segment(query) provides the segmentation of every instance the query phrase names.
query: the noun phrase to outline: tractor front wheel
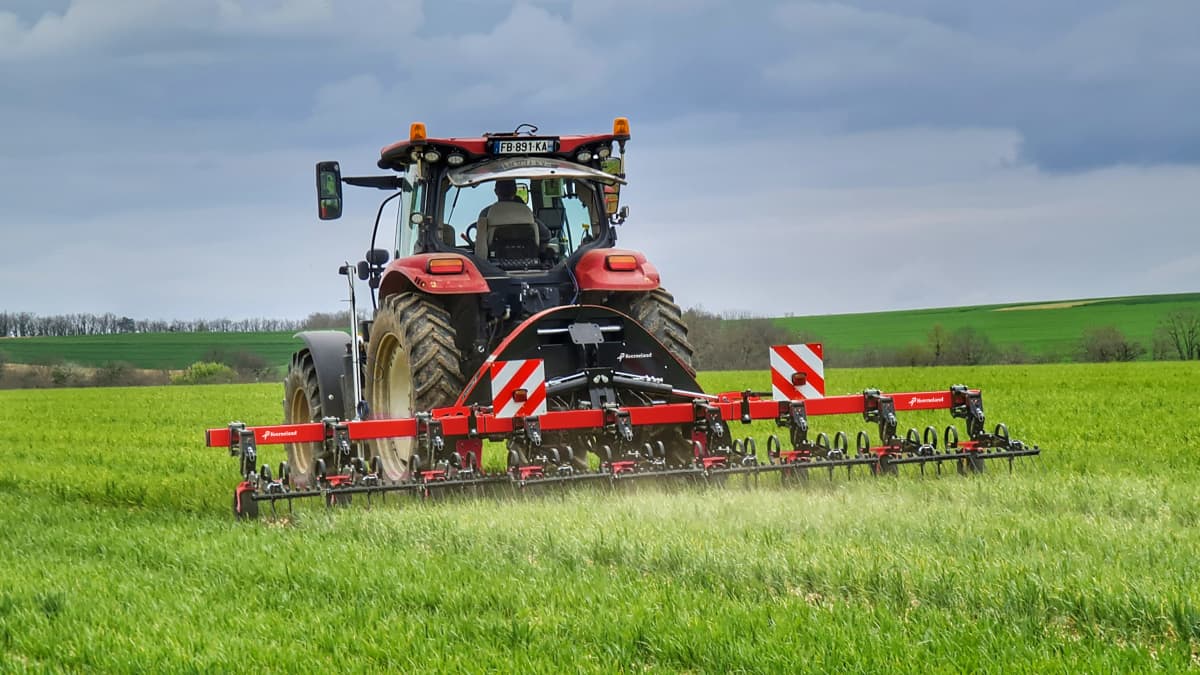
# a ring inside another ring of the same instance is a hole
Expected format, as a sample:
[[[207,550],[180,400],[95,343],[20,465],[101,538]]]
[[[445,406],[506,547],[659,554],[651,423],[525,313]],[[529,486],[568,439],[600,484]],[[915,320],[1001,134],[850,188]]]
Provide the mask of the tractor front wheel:
[[[416,413],[453,405],[464,386],[459,364],[460,360],[455,341],[456,331],[446,310],[426,296],[415,293],[400,293],[389,296],[383,300],[372,325],[366,363],[366,394],[374,419],[411,417]],[[369,457],[379,457],[383,475],[388,480],[402,480],[409,477],[409,463],[417,442],[411,438],[387,438],[370,442]]]

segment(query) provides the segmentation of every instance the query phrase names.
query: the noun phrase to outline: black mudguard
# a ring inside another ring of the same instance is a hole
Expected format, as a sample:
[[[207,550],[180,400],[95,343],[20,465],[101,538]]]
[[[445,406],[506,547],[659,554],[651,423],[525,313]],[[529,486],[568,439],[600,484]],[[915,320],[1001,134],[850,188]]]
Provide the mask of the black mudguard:
[[[354,411],[348,408],[344,387],[349,381],[349,364],[350,336],[344,332],[331,330],[299,332],[294,336],[304,341],[307,351],[311,354],[317,375],[323,416],[350,420],[354,415]]]
[[[589,305],[569,305],[543,311],[524,321],[496,348],[468,383],[458,401],[459,405],[491,405],[491,383],[489,370],[491,362],[536,358],[543,359],[547,380],[582,372],[585,368],[609,368],[637,376],[650,377],[672,388],[695,392],[703,392],[693,374],[661,343],[632,318],[608,307]],[[585,350],[575,343],[569,332],[572,324],[594,324],[602,329],[603,342]]]

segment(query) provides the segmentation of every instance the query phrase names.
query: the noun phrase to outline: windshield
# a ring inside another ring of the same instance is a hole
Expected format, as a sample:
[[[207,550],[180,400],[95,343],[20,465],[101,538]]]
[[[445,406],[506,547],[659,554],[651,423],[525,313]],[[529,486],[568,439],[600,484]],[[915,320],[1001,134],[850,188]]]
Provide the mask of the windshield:
[[[537,223],[548,231],[551,242],[557,243],[558,255],[565,258],[591,240],[601,226],[602,216],[598,210],[594,187],[583,180],[555,177],[551,178],[516,178],[517,198],[530,209]],[[498,202],[494,180],[460,187],[446,180],[443,185],[444,195],[442,205],[442,241],[466,249],[470,248],[463,235],[476,236],[476,230],[467,231],[470,226],[476,224],[482,212]]]

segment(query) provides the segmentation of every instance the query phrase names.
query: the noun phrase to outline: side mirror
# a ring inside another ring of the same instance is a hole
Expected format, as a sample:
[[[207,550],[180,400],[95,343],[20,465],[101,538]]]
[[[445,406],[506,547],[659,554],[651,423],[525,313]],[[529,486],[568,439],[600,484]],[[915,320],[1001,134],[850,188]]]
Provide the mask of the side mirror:
[[[330,161],[316,163],[316,179],[318,202],[318,215],[321,220],[329,220],[341,218],[342,212],[342,182],[339,163]]]

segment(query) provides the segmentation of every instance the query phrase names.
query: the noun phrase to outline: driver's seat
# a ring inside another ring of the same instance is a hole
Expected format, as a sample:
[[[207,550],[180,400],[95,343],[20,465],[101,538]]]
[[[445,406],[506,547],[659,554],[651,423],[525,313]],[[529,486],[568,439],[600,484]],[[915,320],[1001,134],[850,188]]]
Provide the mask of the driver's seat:
[[[490,254],[497,259],[531,258],[536,261],[540,245],[539,230],[531,210],[521,202],[501,201],[487,208],[478,220],[475,244],[475,254],[486,260]]]

